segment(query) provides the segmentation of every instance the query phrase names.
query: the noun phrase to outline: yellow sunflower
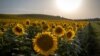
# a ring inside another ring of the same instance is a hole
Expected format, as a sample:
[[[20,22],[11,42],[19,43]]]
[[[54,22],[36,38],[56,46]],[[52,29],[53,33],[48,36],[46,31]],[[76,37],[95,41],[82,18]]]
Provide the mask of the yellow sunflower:
[[[65,33],[65,29],[61,26],[59,25],[56,27],[55,28],[53,31],[53,33],[57,36],[63,36]]]
[[[75,36],[75,31],[71,30],[68,30],[66,33],[66,39],[69,40],[73,40],[73,39]]]
[[[68,24],[63,24],[64,27],[68,26],[66,25]]]
[[[35,23],[32,23],[32,26],[37,26],[37,23],[33,22]]]
[[[55,28],[55,25],[52,25],[51,28]]]
[[[81,29],[79,24],[76,25],[77,29],[77,30]]]
[[[42,21],[41,24],[46,24],[46,21]]]
[[[85,26],[83,24],[80,25],[80,26],[82,30]]]
[[[7,29],[3,27],[4,28],[0,28],[0,31],[3,32],[7,31]]]
[[[80,24],[79,23],[77,27],[79,28],[77,29],[83,29],[84,28],[82,23],[81,23]]]
[[[4,33],[5,32],[0,32],[0,38]]]
[[[49,29],[49,25],[47,24],[43,24],[42,27],[43,31],[48,31]]]
[[[54,36],[49,33],[51,32],[41,32],[43,33],[38,33],[36,37],[35,35],[35,39],[32,39],[33,45],[33,49],[37,52],[43,55],[47,55],[54,54],[55,50],[56,52],[57,46],[57,38]]]
[[[28,18],[25,23],[26,25],[30,25],[30,20]]]
[[[13,33],[16,35],[23,35],[25,32],[25,30],[23,26],[24,25],[18,24],[16,25],[12,28]]]
[[[73,27],[72,26],[68,26],[67,29],[68,30],[73,30]]]
[[[75,25],[73,25],[73,31],[77,32],[78,31],[78,27]]]
[[[75,26],[73,30],[76,32],[78,31],[78,28]]]

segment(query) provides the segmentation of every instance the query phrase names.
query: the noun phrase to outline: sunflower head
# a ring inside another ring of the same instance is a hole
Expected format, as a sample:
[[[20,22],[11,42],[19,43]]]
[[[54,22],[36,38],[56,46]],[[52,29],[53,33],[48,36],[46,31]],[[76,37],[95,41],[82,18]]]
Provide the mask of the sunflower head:
[[[27,24],[25,25],[30,25],[30,20],[28,18],[25,23]]]
[[[0,32],[0,38],[4,33],[5,32]]]
[[[52,28],[55,28],[54,24],[53,26],[52,24]]]
[[[73,31],[77,32],[78,31],[78,27],[75,25],[73,25]]]
[[[7,23],[6,22],[2,22],[2,25],[6,25]]]
[[[38,25],[34,22],[33,24],[32,22],[32,26],[36,26]]]
[[[74,30],[76,33],[78,30],[78,29],[75,25]]]
[[[43,24],[42,27],[43,31],[48,31],[49,29],[49,25],[47,24]]]
[[[73,30],[73,27],[72,26],[68,26],[67,29],[68,30]]]
[[[77,25],[78,29],[83,29],[84,28],[82,23],[81,23]]]
[[[2,32],[4,32],[8,29],[4,28],[0,28],[1,33]]]
[[[66,39],[69,40],[73,40],[73,39],[75,36],[75,32],[72,30],[68,30],[66,33]]]
[[[52,23],[51,28],[55,28],[55,24],[53,24]]]
[[[23,35],[25,31],[24,27],[22,26],[24,25],[18,24],[16,25],[12,28],[13,33],[16,35]]]
[[[65,34],[65,30],[62,26],[58,25],[54,30],[53,33],[58,36],[63,36]]]
[[[80,28],[83,29],[84,27],[83,23],[82,25],[81,23]]]
[[[46,24],[46,21],[42,21],[41,24]]]
[[[68,24],[63,24],[64,27],[68,26],[66,25]]]
[[[57,38],[55,38],[52,34],[51,36],[50,32],[44,32],[42,33],[38,33],[36,37],[35,35],[35,39],[31,39],[34,41],[32,41],[34,46],[35,47],[33,47],[35,51],[43,55],[47,55],[54,54],[55,50],[56,52],[57,46]]]

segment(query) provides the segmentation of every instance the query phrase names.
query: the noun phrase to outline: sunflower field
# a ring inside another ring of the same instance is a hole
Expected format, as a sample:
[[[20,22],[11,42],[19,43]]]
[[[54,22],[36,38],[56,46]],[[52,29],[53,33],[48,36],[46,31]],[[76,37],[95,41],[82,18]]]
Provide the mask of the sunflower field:
[[[0,19],[0,56],[31,56],[91,56],[93,55],[98,56],[99,54],[99,49],[96,48],[100,48],[99,43],[100,45],[100,37],[99,39],[100,32],[99,27],[100,29],[100,24],[98,20],[98,22],[82,21],[66,20],[41,20],[25,19],[21,20],[13,19],[5,19],[7,20]]]

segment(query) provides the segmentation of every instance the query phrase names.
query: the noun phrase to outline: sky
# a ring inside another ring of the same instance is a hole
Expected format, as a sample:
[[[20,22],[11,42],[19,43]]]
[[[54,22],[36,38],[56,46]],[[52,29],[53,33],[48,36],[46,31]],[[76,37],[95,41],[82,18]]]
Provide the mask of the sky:
[[[99,17],[100,19],[100,0],[83,0],[81,5],[76,11],[72,12],[68,13],[70,12],[66,12],[62,11],[59,9],[58,8],[56,4],[56,1],[54,0],[0,0],[0,14],[45,14],[50,15],[59,16],[72,19],[78,19],[93,18],[98,18]]]

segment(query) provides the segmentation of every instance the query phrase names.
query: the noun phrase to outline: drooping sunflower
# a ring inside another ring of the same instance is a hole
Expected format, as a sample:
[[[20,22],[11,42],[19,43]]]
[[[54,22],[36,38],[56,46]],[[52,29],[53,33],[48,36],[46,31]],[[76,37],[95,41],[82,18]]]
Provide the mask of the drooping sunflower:
[[[35,37],[35,39],[32,39],[33,45],[33,49],[38,53],[44,55],[49,55],[52,54],[50,55],[54,54],[55,50],[56,52],[57,46],[57,38],[54,36],[49,33],[51,32],[41,32],[43,33],[38,33]]]
[[[65,33],[65,29],[61,26],[59,25],[56,27],[55,28],[53,31],[53,33],[57,36],[63,36]]]
[[[66,39],[69,40],[73,40],[73,39],[75,36],[75,31],[71,30],[68,30],[66,33]]]
[[[12,28],[13,33],[16,35],[23,35],[25,32],[25,30],[23,26],[24,25],[18,24],[16,25]]]

